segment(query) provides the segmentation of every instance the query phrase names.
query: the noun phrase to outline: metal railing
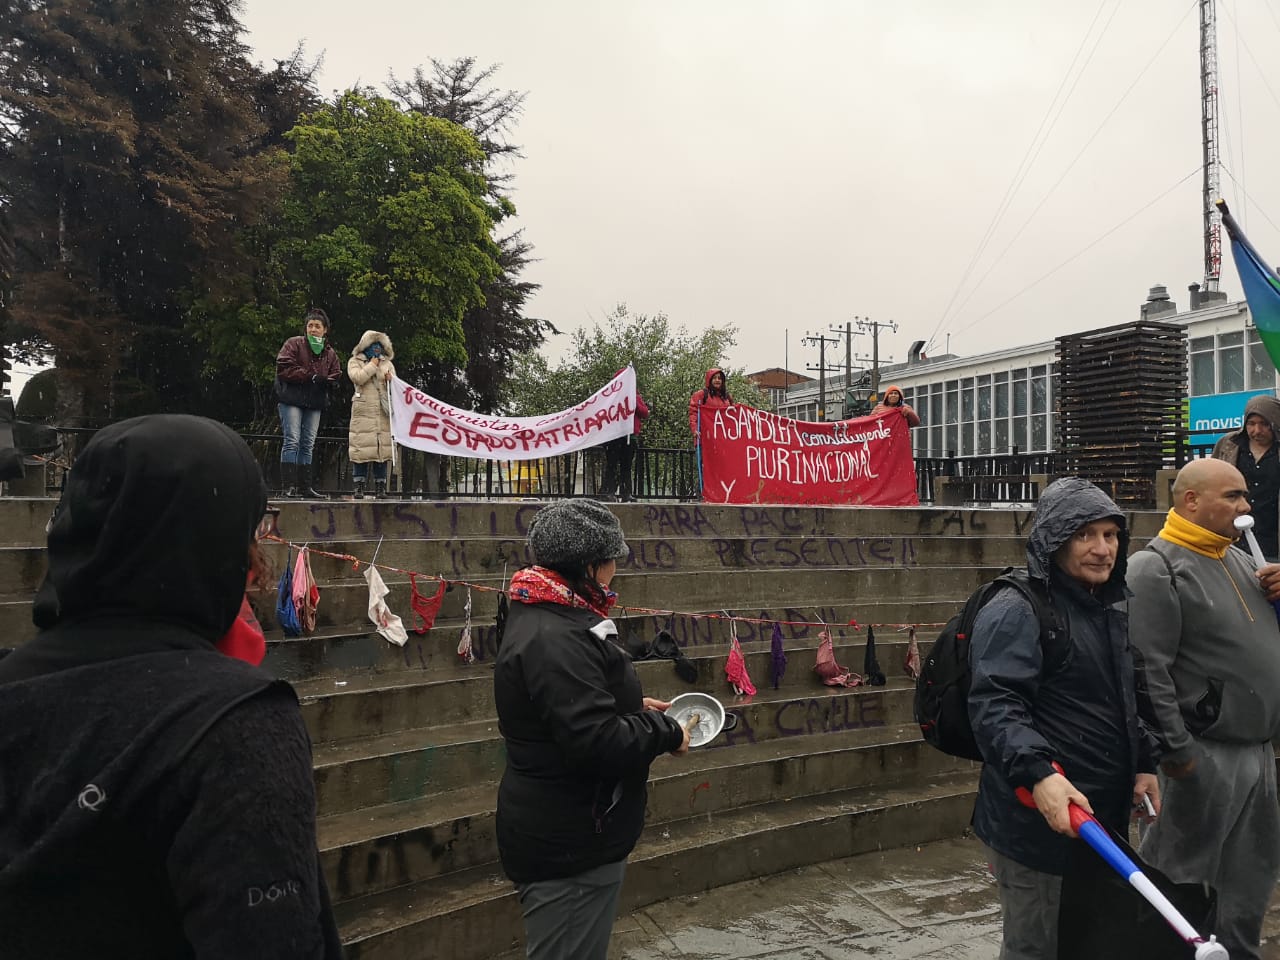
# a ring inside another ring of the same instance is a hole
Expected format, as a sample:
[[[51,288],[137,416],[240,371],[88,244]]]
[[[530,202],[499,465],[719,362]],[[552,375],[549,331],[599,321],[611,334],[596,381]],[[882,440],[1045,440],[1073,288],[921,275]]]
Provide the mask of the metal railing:
[[[553,498],[602,495],[605,456],[602,446],[572,453],[529,461],[497,461],[478,458],[443,457],[400,447],[390,488],[397,496],[428,499]],[[1013,503],[1033,501],[1037,494],[1032,475],[1058,476],[1060,458],[1055,452],[961,457],[923,457],[915,460],[918,498],[923,505],[936,502],[940,477],[960,485],[974,502]],[[701,496],[694,449],[638,447],[633,466],[632,493],[637,500],[697,501]],[[353,488],[346,432],[318,435],[312,454],[316,488],[335,497],[350,493]],[[91,428],[58,428],[63,449],[43,460],[45,492],[55,494],[61,489],[63,473],[95,430]],[[240,431],[260,465],[270,490],[283,489],[278,463],[282,441],[279,434]],[[1209,456],[1220,431],[1191,431],[1174,455],[1174,465]]]
[[[602,447],[527,461],[499,461],[477,458],[439,456],[398,446],[396,462],[389,487],[397,496],[419,498],[554,498],[602,495],[605,455]],[[631,490],[634,498],[649,500],[697,500],[699,495],[697,467],[693,449],[640,447],[633,460]],[[314,485],[328,495],[350,494],[353,487],[346,432],[318,434],[312,456]],[[46,460],[45,491],[55,493],[61,489],[62,475],[95,431],[91,428],[57,428],[62,442],[60,451]],[[276,491],[284,488],[279,462],[282,443],[281,435],[238,430],[261,467],[269,489]]]

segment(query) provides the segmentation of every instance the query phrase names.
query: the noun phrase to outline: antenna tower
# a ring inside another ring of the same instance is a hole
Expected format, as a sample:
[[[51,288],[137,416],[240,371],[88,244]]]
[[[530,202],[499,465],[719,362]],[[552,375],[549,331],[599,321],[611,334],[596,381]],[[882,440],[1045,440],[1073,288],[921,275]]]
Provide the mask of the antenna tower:
[[[1218,130],[1218,77],[1215,0],[1200,0],[1200,42],[1203,154],[1203,195],[1205,292],[1217,292],[1219,283],[1222,257],[1221,234],[1221,216],[1214,204],[1220,196],[1220,176]]]

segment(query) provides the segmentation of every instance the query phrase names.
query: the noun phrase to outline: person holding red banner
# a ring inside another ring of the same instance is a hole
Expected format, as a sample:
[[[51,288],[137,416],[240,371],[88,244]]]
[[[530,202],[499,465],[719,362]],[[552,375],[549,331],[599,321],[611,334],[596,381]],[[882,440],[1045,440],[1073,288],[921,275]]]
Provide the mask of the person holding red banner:
[[[895,385],[890,385],[886,389],[882,399],[874,407],[871,412],[871,416],[879,416],[895,408],[901,411],[909,427],[918,427],[921,422],[920,418],[911,406],[905,403],[901,389]]]
[[[689,403],[689,424],[696,441],[700,433],[699,427],[701,411],[705,409],[714,409],[727,407],[734,402],[727,389],[726,375],[722,369],[713,367],[707,370],[704,380],[704,388],[692,394]]]

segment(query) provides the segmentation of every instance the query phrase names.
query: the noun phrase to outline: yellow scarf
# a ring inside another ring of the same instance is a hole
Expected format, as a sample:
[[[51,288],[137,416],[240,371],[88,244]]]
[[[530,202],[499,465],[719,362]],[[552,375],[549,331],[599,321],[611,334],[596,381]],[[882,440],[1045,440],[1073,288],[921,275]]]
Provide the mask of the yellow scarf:
[[[1221,560],[1234,540],[1214,533],[1184,518],[1171,509],[1168,514],[1164,525],[1158,534],[1159,538],[1185,548],[1203,556]]]

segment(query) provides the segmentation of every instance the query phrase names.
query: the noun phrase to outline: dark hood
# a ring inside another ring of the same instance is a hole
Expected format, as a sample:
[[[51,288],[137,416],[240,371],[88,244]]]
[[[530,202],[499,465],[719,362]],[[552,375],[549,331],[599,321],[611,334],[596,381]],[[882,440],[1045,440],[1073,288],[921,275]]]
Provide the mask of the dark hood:
[[[1115,502],[1093,483],[1077,477],[1068,477],[1056,481],[1046,488],[1038,501],[1026,550],[1028,571],[1031,576],[1047,583],[1054,565],[1053,555],[1080,527],[1097,520],[1113,517],[1120,526],[1118,558],[1105,589],[1123,589],[1127,560],[1129,534],[1125,517]]]
[[[1242,427],[1237,431],[1237,435],[1244,438],[1244,443],[1248,442],[1247,430],[1243,425],[1250,415],[1258,414],[1264,417],[1271,426],[1273,433],[1273,441],[1280,440],[1280,399],[1268,394],[1264,394],[1249,398],[1247,402],[1242,419]]]
[[[266,491],[260,470],[244,441],[226,426],[211,420],[185,415],[152,415],[116,423],[97,432],[71,468],[48,534],[48,574],[37,595],[32,618],[42,630],[60,623],[94,617],[124,617],[178,623],[213,643],[227,631],[238,612],[245,591],[249,545],[266,506]]]

